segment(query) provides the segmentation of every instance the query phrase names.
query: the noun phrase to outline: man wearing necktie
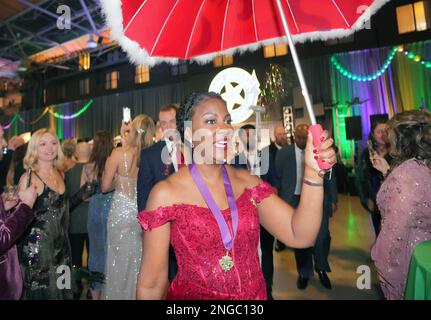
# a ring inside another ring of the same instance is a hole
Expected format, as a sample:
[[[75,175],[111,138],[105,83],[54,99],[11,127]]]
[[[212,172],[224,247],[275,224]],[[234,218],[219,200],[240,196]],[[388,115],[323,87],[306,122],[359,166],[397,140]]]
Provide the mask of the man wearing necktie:
[[[243,152],[235,157],[233,166],[246,169],[252,173],[260,176],[261,179],[275,186],[275,176],[274,167],[275,153],[272,153],[269,146],[262,149],[260,153],[260,158],[257,150],[258,146],[256,146],[255,139],[255,127],[249,123],[240,128],[239,136],[243,147]],[[267,290],[267,297],[270,301],[273,299],[272,295],[273,275],[274,271],[273,256],[274,237],[260,225],[260,239],[261,261],[262,271],[265,279]]]
[[[161,107],[159,113],[159,120],[163,135],[162,139],[149,148],[142,150],[141,154],[137,185],[137,192],[138,212],[145,210],[147,200],[152,188],[160,181],[165,179],[184,165],[184,159],[181,152],[181,140],[176,129],[176,118],[177,106],[170,104]],[[169,281],[172,281],[177,271],[177,266],[174,252],[172,247],[170,247],[169,258]]]
[[[331,271],[329,266],[328,259],[330,245],[329,218],[332,212],[332,204],[336,204],[336,180],[332,174],[332,180],[324,180],[324,207],[323,211],[322,224],[314,247],[302,249],[295,249],[295,256],[298,274],[297,287],[302,290],[306,288],[309,280],[313,275],[313,256],[314,258],[314,269],[318,273],[319,279],[324,287],[331,289],[331,283],[326,273]],[[300,200],[305,158],[304,160],[308,129],[308,125],[304,124],[299,124],[295,130],[295,143],[284,147],[277,153],[275,162],[276,182],[279,196],[295,208],[298,206]]]

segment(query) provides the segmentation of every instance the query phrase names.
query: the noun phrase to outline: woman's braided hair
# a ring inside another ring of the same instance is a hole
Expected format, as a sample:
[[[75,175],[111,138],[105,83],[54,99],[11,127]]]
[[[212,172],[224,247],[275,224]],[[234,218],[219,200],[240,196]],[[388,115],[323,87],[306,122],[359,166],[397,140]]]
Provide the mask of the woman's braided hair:
[[[195,112],[197,106],[206,101],[212,99],[219,99],[225,103],[222,97],[218,94],[214,92],[199,92],[197,93],[193,93],[189,95],[181,105],[177,113],[176,120],[177,125],[177,129],[182,137],[184,137],[184,123],[191,120]]]

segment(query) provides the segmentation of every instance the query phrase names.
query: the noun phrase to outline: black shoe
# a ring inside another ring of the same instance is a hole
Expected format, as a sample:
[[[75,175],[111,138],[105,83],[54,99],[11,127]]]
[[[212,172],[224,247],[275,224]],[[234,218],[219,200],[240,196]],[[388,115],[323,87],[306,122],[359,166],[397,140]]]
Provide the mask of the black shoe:
[[[283,251],[286,247],[283,243],[277,240],[275,244],[275,251],[278,252]]]
[[[321,283],[324,287],[328,289],[332,289],[331,281],[330,280],[325,271],[320,271],[318,270],[316,271],[319,277],[319,279]]]
[[[303,290],[307,287],[309,280],[309,278],[306,278],[300,275],[298,278],[297,283],[297,288],[301,290]]]

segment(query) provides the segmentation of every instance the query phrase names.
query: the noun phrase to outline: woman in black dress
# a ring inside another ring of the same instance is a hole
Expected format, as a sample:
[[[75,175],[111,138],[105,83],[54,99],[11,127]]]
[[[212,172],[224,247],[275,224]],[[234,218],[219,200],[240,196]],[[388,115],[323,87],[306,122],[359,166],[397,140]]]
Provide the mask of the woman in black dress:
[[[36,217],[19,243],[19,258],[24,280],[24,288],[22,298],[30,300],[41,299],[73,299],[72,289],[71,254],[68,235],[69,212],[65,192],[64,175],[60,168],[63,156],[58,138],[55,133],[51,132],[47,129],[40,129],[34,133],[29,143],[27,152],[24,161],[24,167],[27,171],[30,167],[33,172],[22,175],[20,182],[20,190],[25,189],[28,180],[36,186],[38,196],[33,208]]]

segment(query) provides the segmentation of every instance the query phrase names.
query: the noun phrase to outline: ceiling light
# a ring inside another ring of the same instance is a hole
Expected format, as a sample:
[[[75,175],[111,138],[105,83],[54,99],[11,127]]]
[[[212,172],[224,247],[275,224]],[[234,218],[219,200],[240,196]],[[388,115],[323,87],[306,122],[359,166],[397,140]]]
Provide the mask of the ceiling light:
[[[93,49],[97,47],[98,45],[98,43],[93,39],[93,35],[90,35],[89,39],[87,43],[87,47],[91,49]]]

